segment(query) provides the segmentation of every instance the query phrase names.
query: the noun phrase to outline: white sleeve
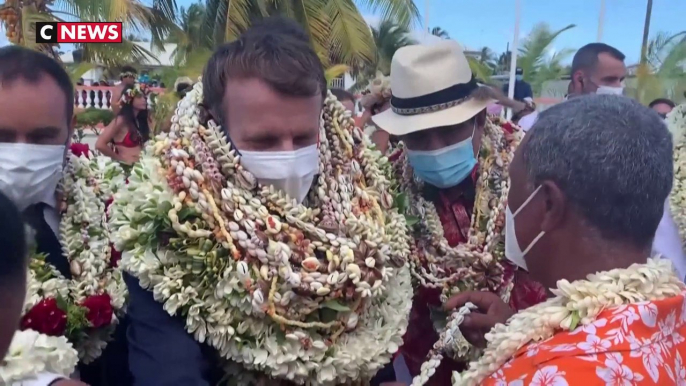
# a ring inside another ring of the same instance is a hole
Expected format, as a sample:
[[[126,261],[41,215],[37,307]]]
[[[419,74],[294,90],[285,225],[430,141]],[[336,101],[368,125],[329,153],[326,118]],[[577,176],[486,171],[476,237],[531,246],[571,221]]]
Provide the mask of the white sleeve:
[[[527,132],[533,125],[536,121],[538,116],[538,113],[539,112],[535,111],[523,117],[519,120],[518,124],[524,132]]]
[[[686,256],[683,251],[678,229],[672,218],[668,200],[665,203],[663,216],[658,226],[653,243],[653,252],[660,254],[671,261],[682,281],[686,274]]]
[[[58,374],[49,373],[43,372],[45,373],[40,373],[32,379],[19,381],[12,384],[12,386],[48,386],[55,381],[62,379],[66,379],[66,377]]]

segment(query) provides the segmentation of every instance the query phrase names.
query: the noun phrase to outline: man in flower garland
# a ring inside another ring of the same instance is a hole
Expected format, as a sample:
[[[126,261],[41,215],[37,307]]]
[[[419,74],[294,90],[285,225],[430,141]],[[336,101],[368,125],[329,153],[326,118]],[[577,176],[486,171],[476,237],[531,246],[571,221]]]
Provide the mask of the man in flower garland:
[[[499,385],[510,383],[577,385],[600,384],[682,384],[686,376],[684,361],[686,353],[686,307],[683,282],[675,275],[669,260],[645,258],[651,254],[651,244],[662,214],[663,204],[672,187],[672,138],[658,115],[631,99],[614,96],[599,95],[574,99],[546,110],[521,143],[510,166],[511,185],[506,216],[506,251],[527,263],[532,277],[553,290],[546,302],[515,314],[496,296],[486,293],[463,293],[447,301],[446,308],[456,308],[468,301],[475,303],[483,313],[472,313],[471,318],[484,326],[499,323],[487,336],[488,345],[483,355],[461,378],[468,384]]]
[[[69,76],[61,65],[42,53],[16,46],[0,48],[0,109],[0,190],[12,199],[23,213],[25,219],[35,232],[37,252],[45,257],[43,265],[55,267],[54,275],[67,280],[72,279],[75,270],[63,253],[66,248],[62,246],[59,238],[60,234],[60,207],[57,195],[58,185],[63,176],[63,171],[73,129],[73,86]],[[63,336],[68,319],[67,310],[49,308],[57,303],[55,298],[45,299],[26,313],[22,321],[22,329],[45,330],[40,332],[48,335]],[[111,384],[126,385],[125,378],[127,371],[125,366],[125,348],[110,346],[109,354],[93,365],[81,367],[81,378],[94,385],[104,385],[100,372],[105,368]],[[84,299],[77,312],[85,312],[89,322],[105,317],[103,324],[110,325],[112,317],[112,308],[108,300],[87,306]],[[71,385],[83,383],[64,379],[56,374],[41,374],[35,384]]]
[[[402,351],[412,375],[419,374],[421,365],[438,337],[432,316],[440,306],[439,295],[445,286],[486,289],[508,297],[514,280],[514,289],[510,298],[514,307],[519,309],[542,301],[545,297],[543,287],[526,279],[526,274],[503,260],[502,233],[504,209],[502,184],[506,183],[507,167],[520,137],[513,125],[487,117],[486,108],[496,99],[492,87],[477,85],[461,46],[453,40],[426,46],[418,45],[401,48],[394,56],[391,67],[392,96],[389,110],[373,117],[373,122],[383,130],[402,139],[404,146],[389,158],[395,161],[396,177],[408,201],[409,219],[414,219],[415,248],[411,254],[414,259],[415,275],[421,285],[414,299],[409,328]],[[441,366],[430,382],[433,386],[450,383],[450,370],[459,368],[453,363]],[[477,261],[472,261],[476,256],[467,249],[478,252]]]

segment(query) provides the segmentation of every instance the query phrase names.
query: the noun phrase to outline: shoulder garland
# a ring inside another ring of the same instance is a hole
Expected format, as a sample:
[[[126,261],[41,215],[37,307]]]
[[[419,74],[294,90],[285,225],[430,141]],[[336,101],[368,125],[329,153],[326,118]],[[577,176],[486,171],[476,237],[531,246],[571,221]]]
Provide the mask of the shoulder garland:
[[[670,195],[670,207],[673,218],[678,228],[682,243],[682,246],[686,246],[686,104],[682,104],[673,109],[667,118],[667,123],[669,128],[673,135],[674,147],[674,181],[672,191]]]
[[[423,197],[423,182],[416,178],[405,154],[403,144],[392,156],[395,173],[400,185],[400,191],[406,202],[405,214],[415,220],[410,227],[415,242],[411,245],[410,263],[412,276],[423,286],[443,289],[443,300],[451,295],[466,290],[488,290],[499,293],[507,302],[512,285],[512,277],[506,277],[500,263],[504,257],[504,236],[503,231],[506,202],[509,188],[508,167],[521,137],[521,131],[515,126],[497,117],[489,117],[486,123],[480,151],[476,182],[476,196],[471,221],[468,242],[452,248],[444,236],[442,225],[434,204]]]
[[[72,279],[66,279],[51,264],[47,263],[45,254],[32,253],[27,277],[27,292],[20,329],[13,338],[12,347],[0,369],[0,380],[7,382],[27,379],[44,370],[68,376],[72,373],[78,360],[88,363],[98,358],[110,338],[119,318],[124,312],[126,289],[119,270],[110,264],[109,230],[107,226],[105,204],[124,182],[123,173],[118,165],[106,157],[91,155],[91,159],[70,154],[61,186],[62,201],[61,206],[60,240],[64,254],[70,263]]]
[[[404,217],[394,208],[386,159],[371,148],[370,143],[331,93],[325,101],[320,134],[320,172],[304,206],[270,186],[263,186],[240,164],[240,157],[214,121],[201,122],[199,104],[202,99],[202,82],[198,82],[180,103],[172,120],[172,130],[151,141],[140,163],[134,167],[127,188],[117,193],[113,206],[111,224],[117,249],[123,251],[122,262],[125,269],[139,279],[141,286],[150,290],[170,315],[182,315],[188,332],[198,341],[210,344],[226,362],[225,371],[241,384],[249,384],[261,379],[285,379],[300,384],[324,385],[347,384],[370,378],[397,352],[406,329],[412,293],[409,271],[404,265],[410,250]]]

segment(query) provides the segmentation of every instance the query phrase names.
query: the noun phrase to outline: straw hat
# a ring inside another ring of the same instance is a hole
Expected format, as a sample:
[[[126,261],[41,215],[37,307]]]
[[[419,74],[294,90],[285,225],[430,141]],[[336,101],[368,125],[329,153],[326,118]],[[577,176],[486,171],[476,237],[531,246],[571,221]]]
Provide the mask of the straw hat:
[[[393,56],[390,75],[392,87],[391,108],[372,117],[373,122],[382,129],[392,135],[403,135],[432,128],[454,125],[467,121],[486,108],[493,100],[477,100],[468,96],[479,87],[473,75],[466,57],[461,46],[456,41],[446,40],[432,45],[412,45],[401,48]]]

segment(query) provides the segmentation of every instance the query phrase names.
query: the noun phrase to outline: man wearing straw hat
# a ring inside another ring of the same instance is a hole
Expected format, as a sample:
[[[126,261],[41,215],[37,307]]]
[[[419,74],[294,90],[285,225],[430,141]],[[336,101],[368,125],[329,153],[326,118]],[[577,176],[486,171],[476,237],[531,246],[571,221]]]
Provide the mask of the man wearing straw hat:
[[[401,139],[402,143],[397,152],[389,157],[394,161],[400,188],[400,205],[414,234],[410,264],[415,278],[421,285],[415,296],[408,330],[402,352],[413,377],[420,373],[420,367],[438,337],[436,330],[441,318],[441,300],[460,290],[487,290],[499,295],[518,310],[546,299],[543,287],[527,279],[526,273],[504,259],[504,243],[503,228],[508,181],[507,168],[522,134],[513,125],[497,118],[487,118],[486,107],[495,100],[493,89],[476,83],[462,48],[458,43],[449,40],[430,45],[415,45],[402,48],[394,55],[391,67],[392,96],[390,109],[373,117],[374,123],[383,130]],[[459,368],[454,362],[441,365],[427,384],[438,385],[450,384],[450,371]]]

